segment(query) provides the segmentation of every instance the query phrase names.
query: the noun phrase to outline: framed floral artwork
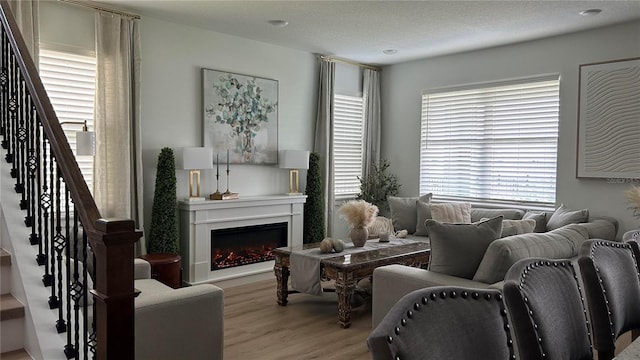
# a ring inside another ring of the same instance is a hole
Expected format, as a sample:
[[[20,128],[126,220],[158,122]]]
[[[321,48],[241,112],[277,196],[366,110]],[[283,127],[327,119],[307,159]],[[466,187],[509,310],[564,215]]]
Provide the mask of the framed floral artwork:
[[[238,164],[278,164],[278,81],[276,80],[203,68],[203,137],[203,146],[213,148],[215,162]]]

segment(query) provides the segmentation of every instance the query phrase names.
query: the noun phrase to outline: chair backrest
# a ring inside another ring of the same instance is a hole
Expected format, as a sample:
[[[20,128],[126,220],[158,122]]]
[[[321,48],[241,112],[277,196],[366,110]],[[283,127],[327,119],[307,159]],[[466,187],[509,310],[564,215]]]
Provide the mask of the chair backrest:
[[[594,347],[598,352],[599,360],[612,358],[615,348],[615,341],[622,334],[630,330],[640,328],[640,278],[635,257],[630,244],[600,240],[589,240],[582,245],[579,253],[580,257],[578,261],[583,281],[592,324]]]
[[[593,359],[592,354],[588,322],[576,273],[569,260],[553,260],[538,258],[521,259],[513,265],[507,273],[503,290],[517,346],[517,353],[522,360],[561,359]]]
[[[406,295],[396,303],[376,328],[372,331],[367,340],[368,347],[374,360],[400,359],[404,360],[455,359],[461,360],[472,359],[515,359],[509,329],[508,320],[501,293],[497,290],[460,288],[462,287],[439,286],[416,290]]]

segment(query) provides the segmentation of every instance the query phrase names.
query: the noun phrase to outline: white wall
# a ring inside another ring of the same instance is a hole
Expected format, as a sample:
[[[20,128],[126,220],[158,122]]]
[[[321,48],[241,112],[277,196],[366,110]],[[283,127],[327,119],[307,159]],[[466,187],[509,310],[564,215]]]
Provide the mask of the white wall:
[[[640,221],[632,217],[623,192],[630,185],[601,179],[575,179],[577,133],[578,67],[581,64],[640,56],[640,21],[621,25],[513,45],[405,63],[385,67],[382,73],[382,156],[390,160],[392,172],[396,174],[402,186],[399,192],[403,195],[417,195],[419,191],[419,155],[421,95],[423,90],[435,88],[544,74],[557,73],[561,74],[560,95],[560,114],[557,174],[556,203],[564,203],[570,208],[589,208],[591,214],[609,215],[619,219],[621,226],[618,237],[625,231],[640,227]]]
[[[145,193],[145,222],[149,224],[155,180],[157,157],[162,147],[203,146],[202,93],[202,67],[279,80],[279,97],[278,140],[280,149],[296,149],[311,150],[315,119],[317,71],[315,58],[313,54],[172,23],[144,16],[141,20],[141,82],[142,132]],[[244,196],[284,193],[288,191],[288,171],[273,166],[231,165],[229,190]],[[202,193],[208,194],[215,191],[215,170],[202,172]],[[178,199],[188,196],[188,177],[186,171],[178,171]],[[221,171],[220,191],[226,190],[226,180]],[[301,171],[302,185],[306,184],[306,173]]]

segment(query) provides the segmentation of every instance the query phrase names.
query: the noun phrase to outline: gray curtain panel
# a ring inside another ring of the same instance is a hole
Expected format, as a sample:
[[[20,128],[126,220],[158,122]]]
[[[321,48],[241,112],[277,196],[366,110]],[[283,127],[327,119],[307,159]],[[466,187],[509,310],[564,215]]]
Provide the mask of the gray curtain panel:
[[[372,164],[378,164],[380,159],[380,138],[381,134],[380,113],[380,71],[369,69],[363,69],[363,93],[365,100],[365,109],[363,149],[363,177],[369,175],[372,170]]]
[[[333,117],[334,99],[335,63],[331,61],[320,59],[319,83],[317,109],[314,144],[314,151],[320,155],[320,171],[323,182],[323,186],[325,209],[325,226],[327,236],[332,236],[333,224],[334,198],[333,190],[334,176],[333,147],[332,142],[334,130],[334,121]]]

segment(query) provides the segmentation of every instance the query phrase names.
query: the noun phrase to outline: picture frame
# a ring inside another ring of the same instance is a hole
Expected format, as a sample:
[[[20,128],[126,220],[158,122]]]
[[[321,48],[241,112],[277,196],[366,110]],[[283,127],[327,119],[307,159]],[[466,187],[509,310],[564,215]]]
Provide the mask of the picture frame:
[[[212,147],[215,163],[271,165],[278,164],[278,80],[203,68],[202,73],[203,97],[203,147]]]
[[[578,128],[576,178],[636,179],[640,177],[640,57],[579,65]]]

